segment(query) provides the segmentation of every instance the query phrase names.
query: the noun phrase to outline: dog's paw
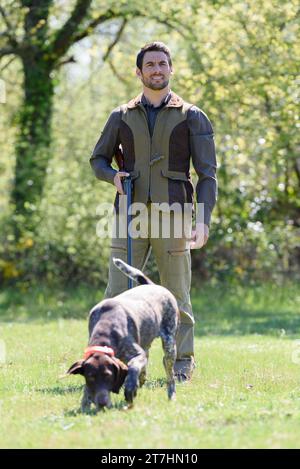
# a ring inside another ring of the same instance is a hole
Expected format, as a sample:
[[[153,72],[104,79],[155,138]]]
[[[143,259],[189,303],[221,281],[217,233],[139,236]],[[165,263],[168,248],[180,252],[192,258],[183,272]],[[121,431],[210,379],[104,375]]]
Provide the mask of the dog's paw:
[[[92,402],[86,390],[85,389],[81,402],[81,409],[82,413],[89,413],[91,409]]]
[[[125,399],[128,404],[132,404],[135,397],[136,397],[137,393],[137,386],[126,386],[124,391]]]
[[[170,399],[171,401],[176,400],[176,395],[175,382],[170,384],[169,384],[167,388],[168,397],[169,401]]]
[[[92,412],[91,411],[91,405],[89,404],[81,404],[81,411],[83,414],[88,413]]]

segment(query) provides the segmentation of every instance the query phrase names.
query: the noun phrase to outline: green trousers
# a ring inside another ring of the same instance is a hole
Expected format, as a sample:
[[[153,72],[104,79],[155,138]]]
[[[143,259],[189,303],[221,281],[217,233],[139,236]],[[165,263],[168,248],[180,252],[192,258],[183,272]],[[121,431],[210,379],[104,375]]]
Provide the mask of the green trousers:
[[[176,297],[180,312],[180,324],[176,342],[177,348],[177,358],[174,371],[185,371],[194,361],[194,320],[190,298],[191,276],[191,258],[189,246],[189,240],[191,233],[192,217],[189,211],[183,221],[182,212],[164,211],[159,210],[156,204],[149,204],[138,213],[136,225],[139,237],[132,238],[132,265],[141,270],[145,268],[151,247],[157,264],[161,285],[169,289]],[[114,219],[109,268],[109,279],[104,298],[114,297],[127,289],[128,279],[112,262],[114,256],[127,262],[127,238],[123,236],[126,232],[126,217],[124,207],[120,202],[120,213]],[[182,235],[178,237],[181,229]]]

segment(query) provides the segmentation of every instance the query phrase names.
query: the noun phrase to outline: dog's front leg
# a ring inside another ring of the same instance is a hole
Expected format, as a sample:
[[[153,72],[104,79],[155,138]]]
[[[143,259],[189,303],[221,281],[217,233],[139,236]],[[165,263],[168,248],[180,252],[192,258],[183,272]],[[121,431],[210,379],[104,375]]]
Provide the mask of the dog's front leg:
[[[147,362],[147,357],[144,351],[141,349],[140,353],[134,357],[127,363],[128,369],[127,377],[125,383],[125,398],[128,404],[132,404],[133,400],[136,396],[139,383],[140,376],[143,370],[145,370]]]
[[[81,403],[81,411],[84,413],[89,411],[91,406],[92,401],[91,401],[88,390],[85,384],[84,389],[84,391]]]

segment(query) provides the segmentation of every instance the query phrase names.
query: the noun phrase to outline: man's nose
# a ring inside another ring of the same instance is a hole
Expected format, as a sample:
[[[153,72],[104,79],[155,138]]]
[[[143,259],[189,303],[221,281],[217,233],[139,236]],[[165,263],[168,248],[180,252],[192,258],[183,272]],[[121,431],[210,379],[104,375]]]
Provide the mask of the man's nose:
[[[161,66],[158,64],[154,64],[153,69],[154,72],[161,72]]]

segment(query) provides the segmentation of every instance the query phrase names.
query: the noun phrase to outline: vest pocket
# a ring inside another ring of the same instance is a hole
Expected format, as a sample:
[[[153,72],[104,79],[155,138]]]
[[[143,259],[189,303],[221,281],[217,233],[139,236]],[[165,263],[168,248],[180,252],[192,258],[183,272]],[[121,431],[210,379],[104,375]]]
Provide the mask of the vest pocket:
[[[161,170],[162,177],[163,176],[169,178],[167,179],[182,181],[189,181],[188,177],[187,176],[184,172],[175,171],[167,170]]]
[[[169,180],[168,182],[169,196],[169,203],[171,204],[175,202],[178,202],[182,204],[187,203],[193,203],[193,186],[191,182],[186,173],[177,171],[165,170],[161,170],[161,175]]]
[[[179,250],[168,250],[168,254],[171,256],[182,256],[189,253],[190,252],[189,249],[183,249]],[[176,273],[177,271],[179,269],[176,269]]]

